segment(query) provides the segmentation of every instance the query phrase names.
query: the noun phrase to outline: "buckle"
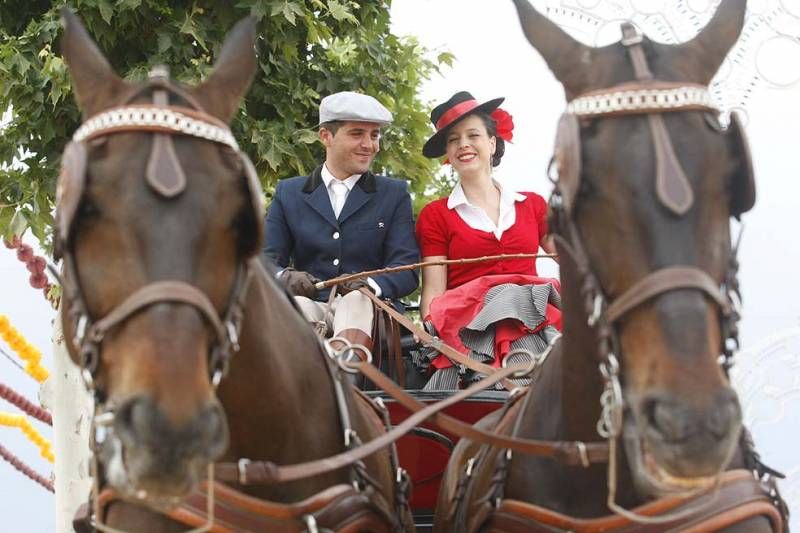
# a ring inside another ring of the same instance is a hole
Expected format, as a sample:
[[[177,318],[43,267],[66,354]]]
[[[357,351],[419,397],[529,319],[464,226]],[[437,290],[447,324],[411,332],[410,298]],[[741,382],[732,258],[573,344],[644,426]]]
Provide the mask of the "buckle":
[[[639,44],[643,42],[643,34],[638,32],[628,37],[623,37],[620,42],[624,46],[628,47]]]
[[[643,34],[637,26],[629,22],[624,22],[621,26],[622,35],[621,44],[627,47],[641,43],[643,40]]]
[[[242,485],[247,485],[247,467],[251,461],[245,458],[240,458],[237,463],[239,482]]]
[[[585,443],[581,441],[577,441],[576,444],[580,459],[582,468],[588,468],[590,465],[590,463]]]

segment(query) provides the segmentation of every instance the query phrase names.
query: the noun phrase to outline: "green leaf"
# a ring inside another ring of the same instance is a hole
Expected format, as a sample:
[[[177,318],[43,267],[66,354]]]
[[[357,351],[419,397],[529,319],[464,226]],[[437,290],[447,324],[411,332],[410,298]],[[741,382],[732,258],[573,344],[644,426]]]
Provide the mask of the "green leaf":
[[[159,53],[163,53],[170,49],[172,45],[172,35],[167,32],[159,32],[157,35],[157,48]]]
[[[296,142],[306,144],[312,144],[316,143],[319,139],[319,135],[318,131],[310,129],[303,129],[295,132],[293,138]]]
[[[19,70],[20,75],[25,75],[28,70],[31,66],[31,61],[22,54],[17,53],[14,57],[15,62]]]
[[[123,10],[134,10],[138,8],[141,4],[141,0],[117,0],[116,5],[118,9]]]
[[[98,0],[97,6],[99,10],[100,14],[102,18],[106,23],[106,24],[110,24],[113,13],[113,7],[109,0]]]
[[[328,9],[331,15],[338,21],[347,21],[357,25],[358,21],[348,9],[347,7],[336,0],[329,0],[328,5]]]
[[[29,223],[22,210],[17,210],[14,214],[10,221],[9,226],[9,230],[10,236],[15,237],[22,237],[25,232],[29,227]]]

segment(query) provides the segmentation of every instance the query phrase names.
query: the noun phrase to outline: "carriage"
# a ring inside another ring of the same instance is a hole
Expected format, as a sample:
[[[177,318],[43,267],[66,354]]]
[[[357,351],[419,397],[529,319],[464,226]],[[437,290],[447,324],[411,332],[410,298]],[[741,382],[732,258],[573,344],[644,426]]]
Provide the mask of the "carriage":
[[[526,365],[487,370],[485,380],[455,393],[405,392],[373,366],[323,344],[292,308],[291,301],[255,257],[261,238],[261,197],[255,172],[226,127],[255,70],[253,23],[243,22],[232,31],[207,82],[195,88],[178,87],[161,71],[139,86],[117,79],[74,16],[69,14],[64,49],[87,120],[65,151],[59,186],[56,243],[65,265],[62,316],[68,348],[95,397],[93,522],[83,522],[101,530],[175,530],[177,522],[202,530],[349,531],[409,531],[416,526],[458,531],[734,529],[781,530],[786,516],[771,475],[741,435],[741,414],[725,374],[736,346],[736,257],[727,221],[752,207],[755,189],[742,130],[735,120],[725,133],[715,121],[705,85],[741,29],[745,1],[728,0],[703,33],[685,47],[658,48],[626,25],[621,44],[595,50],[579,45],[522,0],[516,1],[525,33],[563,83],[571,102],[560,124],[555,159],[559,176],[550,210],[562,260],[565,335],[549,355]],[[643,233],[641,249],[627,250],[608,266],[618,216]],[[359,371],[383,390],[361,394],[342,375]],[[532,387],[501,392],[483,390],[523,375],[536,377]],[[110,268],[123,258],[141,266],[136,277],[121,278]],[[131,219],[116,201],[121,196],[152,214]],[[673,332],[695,322],[693,344]],[[622,171],[630,166],[655,180],[632,180]],[[695,256],[696,244],[707,239],[713,253]],[[641,145],[611,150],[634,133]],[[712,148],[700,155],[685,143],[698,141]],[[607,164],[602,181],[586,170]],[[140,236],[136,243],[119,238],[119,230]],[[132,167],[146,178],[126,180]],[[645,209],[632,208],[630,198],[639,198]],[[613,186],[631,194],[610,195]],[[667,238],[677,229],[684,241]],[[208,214],[201,228],[196,213]],[[95,171],[107,178],[90,182]]]

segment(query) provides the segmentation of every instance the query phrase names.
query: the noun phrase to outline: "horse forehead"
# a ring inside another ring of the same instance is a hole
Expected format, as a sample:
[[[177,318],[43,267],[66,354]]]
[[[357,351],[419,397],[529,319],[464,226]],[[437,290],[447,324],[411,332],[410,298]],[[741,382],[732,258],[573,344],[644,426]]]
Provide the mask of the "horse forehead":
[[[150,152],[154,143],[153,135],[146,132],[127,132],[109,135],[103,146],[93,147],[90,151],[88,163],[91,180],[90,186],[133,192],[138,191],[152,193],[148,189],[145,177]],[[190,192],[189,196],[212,196],[217,193],[218,185],[230,186],[237,174],[232,165],[226,164],[224,158],[220,157],[220,147],[211,142],[184,135],[173,135],[173,144],[179,165],[191,180],[185,192]]]

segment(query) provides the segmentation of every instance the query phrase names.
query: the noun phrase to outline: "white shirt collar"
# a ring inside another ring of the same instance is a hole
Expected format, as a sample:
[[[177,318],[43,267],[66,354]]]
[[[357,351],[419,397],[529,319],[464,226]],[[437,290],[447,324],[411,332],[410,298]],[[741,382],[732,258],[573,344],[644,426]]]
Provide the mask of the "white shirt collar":
[[[464,205],[474,207],[469,201],[466,196],[460,181],[459,181],[449,195],[447,205],[448,209],[454,209],[459,206]],[[497,181],[493,179],[493,183],[500,192],[500,204],[506,206],[510,206],[517,202],[525,201],[526,197],[520,193],[504,189]]]
[[[350,176],[344,180],[338,180],[328,169],[326,164],[323,164],[321,171],[321,177],[326,188],[330,189],[330,185],[333,180],[337,180],[345,184],[349,192],[354,187],[358,180],[361,176],[361,174],[355,174]]]

